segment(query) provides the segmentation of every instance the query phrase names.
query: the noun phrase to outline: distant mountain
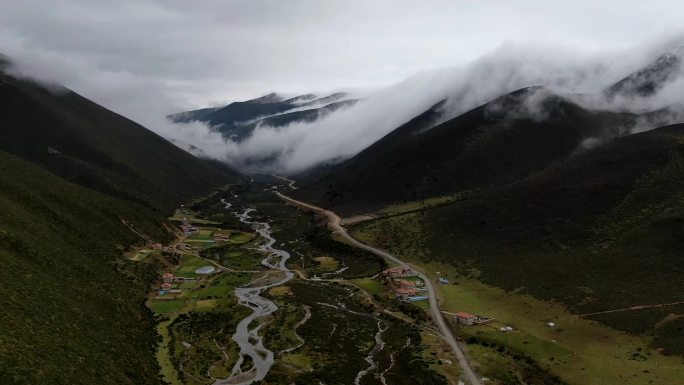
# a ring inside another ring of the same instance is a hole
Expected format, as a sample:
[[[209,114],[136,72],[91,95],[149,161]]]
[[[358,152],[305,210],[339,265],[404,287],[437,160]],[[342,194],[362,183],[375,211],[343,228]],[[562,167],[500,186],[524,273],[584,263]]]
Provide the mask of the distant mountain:
[[[682,53],[684,53],[684,47],[670,52],[666,53],[644,68],[622,79],[607,89],[605,93],[608,97],[613,98],[617,96],[628,97],[647,97],[653,95],[669,81],[682,72]]]
[[[316,121],[319,117],[324,116],[339,109],[349,107],[357,102],[352,99],[327,104],[321,107],[302,110],[298,110],[293,112],[289,112],[260,119],[250,124],[246,124],[246,126],[254,128],[261,125],[265,126],[278,127],[284,126],[296,122],[303,122],[310,123]]]
[[[349,99],[345,93],[336,93],[319,98],[312,94],[307,94],[287,99],[275,93],[271,93],[262,97],[242,102],[235,102],[221,108],[208,108],[169,115],[167,118],[175,122],[185,123],[193,121],[200,121],[208,124],[226,137],[236,141],[240,141],[250,136],[256,126],[263,125],[278,127],[297,122],[312,122],[320,117],[338,109],[347,107],[355,103],[356,99]]]
[[[167,116],[171,121],[186,123],[194,121],[203,121],[207,119],[213,113],[221,109],[223,107],[210,107],[206,108],[179,113]]]
[[[194,197],[207,194],[212,189],[242,178],[226,166],[219,167],[190,155],[147,129],[67,89],[48,89],[35,82],[18,79],[0,70],[0,257],[1,344],[15,348],[0,350],[0,384],[159,384],[159,370],[154,356],[156,337],[153,319],[143,302],[155,277],[155,266],[146,264],[131,265],[120,257],[129,246],[150,241],[169,241],[171,236],[165,223],[172,209]]]
[[[309,102],[316,99],[317,98],[315,94],[303,94],[305,95],[301,95],[285,100],[285,102],[293,104],[301,103],[302,104]]]
[[[327,175],[297,191],[296,195],[346,213],[370,210],[393,203],[424,199],[431,196],[446,195],[465,190],[488,188],[508,184],[544,169],[582,150],[581,143],[586,138],[614,138],[623,135],[625,128],[634,123],[636,115],[589,111],[564,98],[537,87],[522,89],[494,100],[446,122],[430,128],[439,117],[439,104],[395,130],[352,158],[329,170]],[[538,106],[527,106],[532,94],[537,94]]]

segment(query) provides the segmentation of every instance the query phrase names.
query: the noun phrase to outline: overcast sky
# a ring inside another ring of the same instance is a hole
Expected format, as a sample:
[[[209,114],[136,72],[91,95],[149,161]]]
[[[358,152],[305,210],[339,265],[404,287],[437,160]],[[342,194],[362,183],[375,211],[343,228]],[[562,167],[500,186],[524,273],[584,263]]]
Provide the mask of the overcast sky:
[[[178,107],[194,107],[258,96],[269,91],[298,92],[384,85],[401,80],[422,70],[466,63],[508,42],[532,42],[581,47],[585,51],[628,48],[637,42],[681,28],[684,1],[549,1],[545,0],[491,1],[446,1],[382,0],[365,1],[277,0],[212,1],[192,0],[127,1],[65,0],[0,0],[0,51],[16,57],[47,61],[43,65],[51,66],[57,80],[111,107],[125,108],[127,98],[151,87]]]
[[[159,132],[157,117],[180,110],[252,98],[269,92],[298,93],[355,88],[375,88],[398,82],[417,73],[438,68],[463,66],[504,47],[527,45],[582,53],[578,56],[604,55],[608,52],[628,52],[634,47],[656,41],[663,42],[681,31],[684,12],[684,1],[577,0],[573,1],[524,0],[510,1],[407,0],[337,1],[309,0],[216,0],[101,1],[91,0],[0,0],[0,51],[14,58],[32,75],[56,81]],[[653,54],[642,49],[641,56]]]

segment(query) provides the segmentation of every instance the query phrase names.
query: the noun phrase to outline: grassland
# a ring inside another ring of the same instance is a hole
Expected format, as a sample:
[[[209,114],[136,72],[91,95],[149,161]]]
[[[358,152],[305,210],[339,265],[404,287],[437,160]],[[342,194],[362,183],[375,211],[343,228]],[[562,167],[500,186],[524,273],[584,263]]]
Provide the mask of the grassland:
[[[180,300],[158,300],[156,301],[151,301],[149,307],[156,313],[163,314],[168,313],[172,313],[177,311],[185,305],[185,302]]]
[[[381,294],[386,291],[385,287],[378,280],[369,278],[359,278],[357,279],[350,280],[350,282],[359,287],[366,292],[371,295]]]
[[[464,193],[450,195],[428,198],[423,200],[406,202],[387,206],[375,212],[379,216],[383,217],[423,210],[430,208],[447,204],[453,202],[458,199],[459,199],[468,194]]]
[[[481,274],[477,270],[449,265],[425,262],[424,250],[407,247],[403,249],[393,248],[395,252],[418,266],[434,279],[441,276],[449,276],[451,285],[437,285],[441,309],[450,312],[464,311],[496,318],[495,322],[487,326],[473,327],[459,327],[454,330],[465,340],[472,341],[471,358],[479,364],[476,370],[500,383],[534,383],[541,380],[551,383],[566,382],[570,384],[636,384],[673,383],[684,376],[684,366],[681,358],[663,355],[653,347],[653,336],[636,335],[613,329],[591,319],[584,319],[573,314],[560,302],[539,300],[521,290],[507,291],[484,284],[476,278]],[[377,242],[371,232],[358,231],[354,234],[368,242]],[[515,332],[502,334],[497,328],[501,326],[514,326]],[[415,214],[411,214],[411,218],[397,217],[404,225],[415,220]],[[545,325],[550,320],[557,325],[553,328]],[[504,371],[500,365],[508,365]],[[677,312],[676,307],[668,311]],[[646,309],[637,311],[650,312]]]
[[[475,336],[480,341],[494,343],[520,355],[529,356],[540,366],[571,384],[597,385],[618,383],[626,384],[670,383],[684,377],[684,366],[680,357],[664,356],[650,346],[652,338],[633,335],[610,328],[592,320],[576,317],[560,304],[535,299],[528,295],[508,293],[500,289],[487,286],[473,279],[457,278],[458,285],[442,285],[438,287],[442,308],[447,311],[464,311],[494,317],[498,322],[487,326],[471,328],[456,328],[462,336]],[[497,328],[503,325],[511,325],[516,329],[513,333],[502,333]],[[429,265],[427,268],[449,271],[449,267]],[[555,322],[555,327],[545,326],[548,321]]]

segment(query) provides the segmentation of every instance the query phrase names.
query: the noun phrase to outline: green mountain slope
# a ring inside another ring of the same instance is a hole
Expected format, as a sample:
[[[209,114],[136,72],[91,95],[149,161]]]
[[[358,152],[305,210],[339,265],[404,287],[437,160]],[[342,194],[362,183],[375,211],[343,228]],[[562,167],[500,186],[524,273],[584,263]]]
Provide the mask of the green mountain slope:
[[[371,234],[376,242],[399,253],[421,255],[423,259],[458,264],[464,272],[471,268],[477,269],[479,279],[489,284],[563,302],[578,314],[643,305],[670,303],[683,300],[684,250],[684,125],[674,125],[622,138],[564,161],[522,180],[473,195],[456,202],[407,214],[377,220],[361,226],[359,231]],[[593,317],[612,326],[633,332],[650,333],[656,336],[655,344],[666,352],[684,354],[683,318],[666,317],[669,313],[680,314],[684,305],[676,307],[610,314]]]
[[[501,186],[537,172],[571,155],[577,151],[583,139],[591,137],[615,137],[635,119],[633,115],[589,111],[563,98],[549,94],[538,88],[528,88],[511,93],[432,128],[430,124],[438,118],[439,104],[389,134],[354,157],[329,171],[328,175],[303,187],[296,195],[346,214],[379,208],[392,203],[411,201],[468,190]],[[532,112],[528,99],[536,93],[543,95],[538,107],[543,113]]]
[[[57,92],[47,90],[36,84],[0,74],[0,288],[0,384],[159,384],[154,350],[156,339],[151,313],[144,306],[145,296],[156,277],[154,266],[128,263],[120,258],[127,246],[144,242],[128,225],[156,241],[168,240],[170,236],[163,225],[172,208],[215,187],[236,181],[240,177],[231,170],[191,156],[150,131],[68,90]]]
[[[143,276],[125,276],[117,270],[117,261],[125,245],[140,242],[140,238],[122,223],[120,217],[133,223],[137,228],[156,239],[166,238],[159,225],[159,217],[147,208],[75,185],[11,155],[0,153],[0,258],[2,262],[0,285],[0,331],[0,384],[90,384],[94,383],[127,384],[156,383],[157,370],[153,355],[154,334],[152,321],[142,302],[148,283]]]
[[[15,154],[27,160],[38,164],[66,179],[107,194],[138,202],[147,206],[167,209],[183,198],[204,193],[210,187],[227,178],[235,178],[236,174],[220,170],[178,148],[151,131],[68,90],[52,91],[29,81],[22,81],[0,73],[0,150]]]

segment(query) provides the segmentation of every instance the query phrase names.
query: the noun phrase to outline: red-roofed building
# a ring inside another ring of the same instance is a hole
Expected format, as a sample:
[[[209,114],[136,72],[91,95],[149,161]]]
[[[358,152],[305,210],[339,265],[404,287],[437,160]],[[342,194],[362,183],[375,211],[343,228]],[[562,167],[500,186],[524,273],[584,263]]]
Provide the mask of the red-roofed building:
[[[470,313],[462,312],[457,312],[454,316],[454,318],[457,324],[469,326],[473,324],[476,318],[476,315]]]
[[[161,285],[162,289],[167,290],[171,289],[172,288],[172,284],[170,283],[162,283]]]
[[[412,296],[416,296],[417,292],[415,289],[407,288],[399,288],[395,290],[395,292],[396,296],[402,298],[407,298]]]

